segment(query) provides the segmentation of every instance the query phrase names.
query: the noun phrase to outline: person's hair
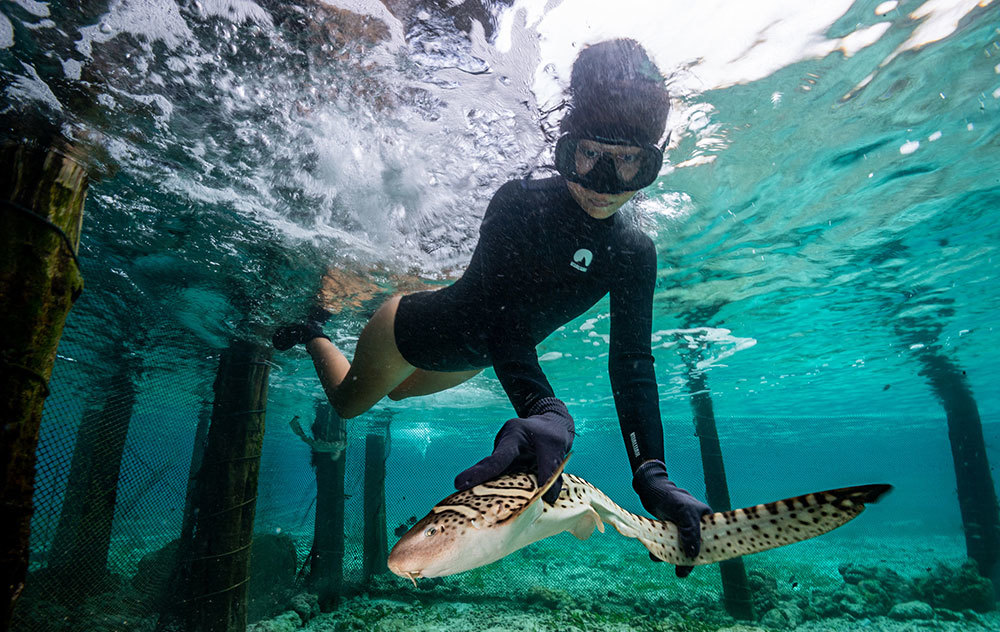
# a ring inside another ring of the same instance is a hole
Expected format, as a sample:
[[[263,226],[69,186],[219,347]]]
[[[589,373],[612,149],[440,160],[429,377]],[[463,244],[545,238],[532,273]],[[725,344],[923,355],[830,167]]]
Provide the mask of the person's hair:
[[[570,84],[570,109],[560,123],[560,132],[644,144],[656,144],[663,135],[670,104],[664,78],[643,47],[634,39],[614,39],[589,46],[581,51],[573,65]]]

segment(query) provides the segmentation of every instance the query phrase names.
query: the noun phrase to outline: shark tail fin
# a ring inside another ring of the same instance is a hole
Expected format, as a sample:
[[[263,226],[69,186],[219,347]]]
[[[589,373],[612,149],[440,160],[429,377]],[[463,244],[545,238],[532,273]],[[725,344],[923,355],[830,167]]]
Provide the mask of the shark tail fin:
[[[649,530],[637,537],[657,557],[675,564],[696,565],[716,562],[805,540],[828,532],[850,521],[862,512],[867,504],[875,502],[892,489],[889,484],[873,484],[829,490],[793,497],[769,503],[704,516],[701,522],[702,548],[697,558],[691,559],[681,553],[677,543],[676,525],[665,523],[662,531]]]
[[[555,482],[562,474],[569,459],[572,452],[565,457],[551,477],[542,484],[536,488],[532,495],[518,511],[511,516],[513,518],[518,516],[540,499],[552,486]]]
[[[808,539],[828,532],[852,520],[862,512],[867,504],[876,502],[893,488],[887,484],[871,484],[822,491],[728,512],[717,513],[702,518],[702,530],[711,534],[698,558],[705,558],[704,563],[761,551]]]

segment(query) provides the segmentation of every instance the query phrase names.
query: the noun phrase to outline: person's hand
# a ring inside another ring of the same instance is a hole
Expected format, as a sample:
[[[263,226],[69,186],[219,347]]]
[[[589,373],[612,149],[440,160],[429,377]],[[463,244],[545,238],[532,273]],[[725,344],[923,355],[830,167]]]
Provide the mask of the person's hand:
[[[658,519],[672,522],[677,526],[682,550],[688,557],[693,558],[699,554],[701,546],[701,517],[713,512],[708,505],[698,500],[687,491],[678,487],[668,479],[665,464],[661,461],[651,460],[644,463],[636,470],[633,480],[633,487],[638,494],[644,508]],[[693,566],[676,566],[677,577],[685,577],[693,570]],[[650,553],[651,560],[662,561],[656,558]]]
[[[508,420],[495,437],[493,453],[476,464],[460,473],[455,480],[456,490],[465,490],[497,477],[513,467],[527,467],[536,471],[539,486],[548,480],[557,470],[571,448],[574,434],[574,424],[564,403],[553,397],[538,400],[530,409],[527,417]],[[561,489],[561,476],[542,497],[545,502],[554,503]]]

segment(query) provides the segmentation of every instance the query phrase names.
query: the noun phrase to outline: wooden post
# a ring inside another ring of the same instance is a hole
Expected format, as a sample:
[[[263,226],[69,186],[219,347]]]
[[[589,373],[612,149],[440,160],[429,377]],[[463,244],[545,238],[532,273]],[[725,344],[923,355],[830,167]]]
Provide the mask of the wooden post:
[[[958,498],[969,558],[975,561],[982,575],[993,580],[995,590],[1000,595],[1000,510],[988,459],[978,406],[964,374],[949,358],[930,350],[918,356],[923,367],[919,373],[926,377],[945,410],[956,478]]]
[[[104,393],[103,407],[86,410],[79,426],[65,495],[47,566],[58,574],[60,589],[68,603],[77,603],[90,594],[106,590],[107,562],[122,458],[136,396],[136,387],[133,381],[139,364],[121,348],[117,354],[117,370]]]
[[[706,501],[714,511],[730,511],[732,507],[713,407],[706,374],[696,366],[702,358],[704,348],[700,345],[682,354],[688,373],[688,383],[696,433],[699,439],[706,487]],[[753,619],[753,601],[742,557],[722,562],[719,566],[723,589],[724,605],[728,613],[736,619],[749,620]],[[703,326],[712,320],[724,304],[718,303],[701,306],[686,313],[686,323],[689,328]]]
[[[689,364],[689,386],[696,433],[699,439],[706,486],[707,502],[715,512],[730,511],[732,507],[713,407],[704,372],[696,370]],[[719,563],[723,590],[725,607],[728,613],[736,619],[749,620],[753,619],[753,601],[742,557]]]
[[[183,597],[188,595],[191,569],[192,550],[196,520],[201,478],[200,474],[207,446],[208,434],[213,407],[207,402],[203,402],[196,425],[187,485],[184,510],[182,518],[180,537],[177,543],[164,593],[156,596],[154,603],[161,610],[155,632],[170,632],[181,629],[185,615]],[[182,595],[181,599],[174,598],[170,595]]]
[[[384,573],[387,569],[388,553],[385,506],[386,442],[388,431],[389,419],[385,417],[373,422],[373,428],[366,439],[364,495],[363,579],[365,583],[369,583],[374,575]]]
[[[314,537],[309,580],[312,590],[316,592],[321,609],[327,611],[336,607],[342,592],[343,574],[345,507],[345,469],[346,449],[333,459],[330,453],[313,451],[312,457],[317,483],[317,494]],[[326,399],[316,402],[316,419],[312,427],[313,436],[316,440],[331,443],[347,442],[347,424],[336,413]]]
[[[0,631],[7,630],[15,603],[22,592],[27,571],[37,443],[42,412],[58,344],[69,308],[82,291],[83,282],[76,259],[88,180],[85,168],[59,150],[10,145],[0,146],[0,272],[0,402],[0,466],[3,475],[0,509],[0,587],[5,593],[0,599]]]
[[[198,495],[198,485],[199,475],[204,459],[212,411],[212,407],[207,402],[203,402],[196,425],[187,485],[184,510],[182,521],[180,543],[190,543],[193,535],[195,524],[195,505]],[[190,555],[188,550],[188,555],[182,557],[186,558]]]
[[[190,571],[187,577],[183,610],[185,622],[184,630],[191,632],[242,632],[246,629],[250,554],[270,367],[271,348],[247,342],[235,341],[222,354],[214,388],[215,398],[203,462],[198,476],[195,525],[191,545]]]

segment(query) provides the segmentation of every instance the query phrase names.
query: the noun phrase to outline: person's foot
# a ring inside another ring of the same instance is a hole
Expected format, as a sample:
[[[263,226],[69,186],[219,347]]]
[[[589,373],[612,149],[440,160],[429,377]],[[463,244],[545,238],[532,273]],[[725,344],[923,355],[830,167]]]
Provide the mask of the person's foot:
[[[303,344],[315,338],[321,337],[329,340],[329,338],[322,330],[320,322],[310,319],[303,322],[287,324],[280,327],[275,331],[272,337],[272,343],[275,348],[280,351],[284,351],[289,349],[298,344]]]

